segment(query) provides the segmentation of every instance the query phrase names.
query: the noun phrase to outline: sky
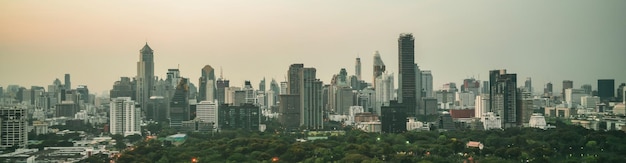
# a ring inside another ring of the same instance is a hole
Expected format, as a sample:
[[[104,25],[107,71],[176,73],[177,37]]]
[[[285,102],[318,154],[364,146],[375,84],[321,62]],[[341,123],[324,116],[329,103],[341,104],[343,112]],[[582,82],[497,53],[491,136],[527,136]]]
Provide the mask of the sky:
[[[526,77],[532,77],[534,92],[540,92],[548,81],[554,84],[555,92],[560,92],[562,80],[573,80],[575,89],[584,84],[590,84],[596,89],[596,79],[616,79],[616,84],[626,82],[626,1],[618,0],[595,1],[579,0],[529,1],[489,0],[465,1],[430,1],[410,0],[388,1],[210,1],[155,1],[151,0],[123,1],[93,1],[89,0],[39,1],[0,1],[0,87],[17,84],[28,88],[33,85],[47,87],[58,77],[62,82],[65,73],[71,74],[72,87],[87,85],[91,92],[100,94],[111,89],[114,82],[121,77],[136,77],[140,50],[147,42],[154,51],[155,75],[164,79],[168,68],[179,68],[182,76],[187,77],[197,86],[201,68],[208,65],[223,71],[223,77],[231,81],[231,86],[242,86],[245,80],[250,80],[256,89],[261,79],[284,81],[289,65],[297,62],[317,69],[317,77],[326,83],[344,67],[350,76],[355,73],[355,57],[361,57],[363,80],[372,82],[373,52],[379,50],[388,71],[397,74],[398,64],[398,38],[400,33],[413,33],[415,40],[415,61],[422,70],[431,70],[434,78],[434,90],[439,89],[443,83],[456,82],[459,87],[463,79],[470,77],[488,81],[488,70],[503,69],[518,75],[518,86],[522,86]]]

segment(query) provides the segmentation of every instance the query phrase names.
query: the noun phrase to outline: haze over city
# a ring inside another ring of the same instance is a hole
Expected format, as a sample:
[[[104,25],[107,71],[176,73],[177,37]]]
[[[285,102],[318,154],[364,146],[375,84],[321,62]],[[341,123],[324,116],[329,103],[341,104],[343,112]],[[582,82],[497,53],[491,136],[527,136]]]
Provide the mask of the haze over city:
[[[432,71],[435,89],[448,82],[459,82],[468,76],[487,81],[489,69],[505,69],[518,75],[519,82],[530,76],[538,93],[549,80],[559,89],[563,80],[572,80],[576,88],[583,84],[595,85],[596,79],[609,78],[621,82],[626,81],[626,76],[621,72],[626,56],[626,1],[475,1],[467,2],[445,1],[402,1],[390,2],[362,1],[324,2],[300,1],[243,2],[229,1],[202,1],[180,2],[127,1],[111,2],[89,1],[2,1],[0,5],[0,46],[0,85],[5,87],[10,84],[47,86],[56,78],[62,79],[64,74],[69,73],[75,85],[88,85],[93,92],[100,94],[111,89],[113,83],[123,76],[134,77],[140,50],[146,42],[154,49],[155,75],[163,79],[168,68],[180,68],[181,74],[197,84],[201,68],[208,64],[222,71],[233,86],[242,86],[245,79],[257,83],[262,77],[284,81],[288,66],[293,63],[303,63],[308,67],[315,67],[319,78],[326,83],[342,68],[347,68],[349,75],[354,75],[354,59],[359,56],[363,64],[363,79],[371,81],[373,52],[379,50],[389,72],[397,73],[397,38],[400,33],[413,33],[415,37],[415,62],[423,69]]]

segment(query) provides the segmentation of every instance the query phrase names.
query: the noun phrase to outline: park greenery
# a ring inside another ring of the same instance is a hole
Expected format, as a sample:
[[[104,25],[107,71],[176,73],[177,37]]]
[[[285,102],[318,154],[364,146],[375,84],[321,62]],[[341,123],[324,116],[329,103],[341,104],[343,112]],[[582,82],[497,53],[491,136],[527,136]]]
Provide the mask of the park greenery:
[[[504,130],[492,130],[484,131],[467,129],[441,132],[437,131],[411,131],[397,134],[385,133],[368,133],[344,127],[345,135],[331,136],[327,139],[301,142],[295,140],[306,137],[306,132],[283,132],[278,129],[264,132],[236,131],[223,131],[216,133],[187,133],[188,139],[180,146],[169,145],[161,140],[153,139],[139,141],[130,149],[125,149],[116,161],[123,162],[461,162],[473,160],[481,163],[498,162],[626,162],[626,158],[621,155],[626,152],[626,134],[621,131],[600,131],[590,130],[577,126],[570,125],[556,121],[556,129],[544,130],[533,128],[512,128]],[[470,141],[477,141],[485,145],[483,149],[465,146]],[[156,126],[150,126],[158,133],[170,134],[169,129]]]

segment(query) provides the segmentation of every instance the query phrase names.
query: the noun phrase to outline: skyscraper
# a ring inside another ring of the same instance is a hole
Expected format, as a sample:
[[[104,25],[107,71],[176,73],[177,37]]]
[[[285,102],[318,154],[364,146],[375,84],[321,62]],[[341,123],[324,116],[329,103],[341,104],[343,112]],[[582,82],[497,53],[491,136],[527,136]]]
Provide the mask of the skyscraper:
[[[28,143],[28,126],[27,109],[23,107],[6,107],[0,106],[0,149],[12,148],[12,147],[16,146],[20,148],[26,148]]]
[[[217,95],[218,105],[225,104],[226,98],[226,88],[229,87],[229,80],[224,80],[226,79],[219,78],[216,83],[217,89]]]
[[[394,75],[392,74],[387,74],[386,72],[377,78],[374,84],[375,84],[376,88],[375,91],[376,96],[375,97],[376,103],[374,107],[374,111],[377,115],[381,116],[381,110],[382,106],[389,106],[389,102],[394,99]]]
[[[169,111],[170,117],[170,127],[181,127],[182,125],[182,121],[186,121],[189,120],[190,116],[189,101],[189,90],[188,79],[186,78],[181,78],[181,79],[177,86],[174,94],[171,100],[170,101],[170,113]]]
[[[403,104],[405,106],[404,109],[410,115],[416,115],[416,103],[417,105],[416,97],[417,93],[416,82],[416,66],[414,58],[414,38],[412,34],[408,33],[404,33],[399,36],[398,42],[398,55],[399,75],[398,81],[399,85],[398,90],[398,102]]]
[[[71,85],[70,74],[65,74],[64,86],[66,90],[70,90],[71,89]]]
[[[266,86],[265,77],[260,81],[259,85],[259,89],[257,90],[265,92],[266,90]]]
[[[375,51],[373,59],[373,79],[372,83],[375,83],[376,79],[377,78],[382,75],[383,72],[385,72],[385,65],[381,58],[381,57],[378,51]]]
[[[421,71],[422,79],[422,88],[424,92],[424,97],[434,97],[432,93],[433,93],[433,79],[432,72],[429,70],[423,70]]]
[[[598,95],[599,96],[601,101],[603,102],[613,100],[611,99],[615,97],[615,83],[614,79],[600,79],[597,81]]]
[[[169,82],[172,87],[176,87],[180,79],[180,73],[179,69],[168,69],[166,80]]]
[[[355,63],[355,76],[356,76],[358,80],[362,80],[361,75],[361,61],[359,57],[357,57]]]
[[[301,115],[300,121],[302,126],[308,129],[323,129],[322,88],[323,82],[316,78],[316,68],[303,68],[301,74],[301,79],[300,89],[302,92],[300,93]]]
[[[140,121],[141,123],[141,112],[140,108],[135,108],[135,102],[129,97],[118,97],[111,100],[110,107],[110,117],[109,121],[110,127],[110,134],[119,134],[125,136],[137,134],[141,135]]]
[[[565,89],[572,88],[573,88],[573,81],[569,80],[564,80],[562,85],[562,89],[561,96],[563,99],[565,96]]]
[[[581,86],[581,89],[583,89],[585,93],[585,94],[590,95],[591,95],[592,91],[592,86],[589,84],[585,84]]]
[[[544,89],[544,96],[548,97],[552,96],[553,90],[553,84],[550,82],[549,81],[546,85],[546,87]]]
[[[622,83],[618,86],[617,93],[617,100],[622,100],[622,102],[626,102],[626,100],[624,100],[624,93],[625,89],[624,88],[626,87],[626,83]],[[0,88],[1,90],[1,86]]]
[[[205,65],[201,70],[201,76],[199,80],[200,89],[199,90],[198,101],[213,101],[216,99],[217,95],[216,83],[215,72],[214,68],[213,68],[209,65]]]
[[[137,73],[136,80],[137,84],[136,93],[137,93],[136,97],[137,101],[140,105],[143,112],[146,112],[144,107],[148,104],[149,98],[152,94],[151,92],[154,85],[155,78],[154,77],[154,65],[153,50],[149,47],[147,42],[140,51],[139,60],[137,63]]]
[[[532,94],[533,92],[532,81],[530,77],[527,77],[525,83],[524,87],[526,92],[530,92]]]
[[[497,115],[501,117],[502,121],[502,126],[505,128],[514,127],[518,124],[517,120],[518,120],[517,114],[518,112],[516,103],[517,89],[517,74],[507,74],[506,70],[502,70],[494,70],[490,71],[490,94],[489,98],[491,101],[489,105],[490,109],[489,112],[493,112]]]

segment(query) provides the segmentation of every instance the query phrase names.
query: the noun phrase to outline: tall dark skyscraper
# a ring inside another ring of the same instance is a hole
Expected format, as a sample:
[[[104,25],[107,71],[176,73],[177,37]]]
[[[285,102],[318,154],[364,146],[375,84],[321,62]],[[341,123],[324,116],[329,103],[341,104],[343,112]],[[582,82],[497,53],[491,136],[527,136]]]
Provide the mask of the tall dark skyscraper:
[[[622,83],[618,86],[617,93],[617,100],[622,100],[622,102],[626,102],[626,100],[624,100],[624,92],[625,94],[624,90],[626,86],[626,83]],[[1,92],[1,88],[0,86],[0,90]],[[0,96],[1,98],[1,94]]]
[[[565,97],[565,90],[569,88],[573,88],[573,81],[569,80],[564,80],[562,85],[562,89],[561,96],[563,100]]]
[[[215,69],[213,68],[209,65],[205,65],[201,70],[201,76],[199,80],[199,92],[197,100],[200,101],[214,101],[217,97],[216,81],[215,74]]]
[[[356,76],[358,80],[362,80],[361,71],[361,59],[358,57],[357,56],[355,63],[355,76]]]
[[[300,93],[301,115],[300,121],[302,126],[308,129],[323,129],[323,117],[322,94],[322,88],[323,84],[320,80],[316,78],[316,68],[304,68],[300,74],[301,78],[300,90],[303,91]]]
[[[170,117],[170,127],[181,127],[182,125],[182,121],[186,121],[189,120],[190,116],[189,100],[188,95],[189,97],[189,90],[188,79],[184,78],[182,78],[176,87],[175,93],[174,94],[170,102],[170,113],[169,111]]]
[[[70,90],[71,89],[71,85],[70,74],[65,74],[64,87],[66,90]]]
[[[375,81],[377,77],[381,76],[386,69],[384,62],[382,60],[380,55],[378,51],[377,50],[374,54],[373,65],[373,78],[372,83],[376,83]],[[371,84],[374,85],[376,84]]]
[[[615,83],[614,79],[600,79],[597,81],[598,95],[599,96],[601,101],[608,101],[615,97]]]
[[[517,126],[518,115],[516,114],[518,113],[516,101],[517,99],[517,78],[516,74],[507,74],[505,70],[493,70],[489,72],[490,76],[490,99],[491,99],[489,107],[490,112],[493,112],[497,115],[501,117],[502,123],[502,128],[508,128]]]
[[[405,109],[409,115],[416,115],[417,97],[416,98],[417,92],[416,71],[416,67],[414,56],[414,38],[412,34],[404,33],[399,36],[398,42],[398,55],[399,73],[398,102],[403,104],[405,107]]]
[[[152,93],[152,89],[154,85],[155,78],[154,77],[154,61],[153,50],[149,47],[147,42],[140,51],[140,56],[139,54],[140,59],[137,63],[137,68],[136,85],[137,87],[136,91],[137,95],[136,94],[137,102],[140,104],[142,112],[146,113],[146,109],[147,104]]]

